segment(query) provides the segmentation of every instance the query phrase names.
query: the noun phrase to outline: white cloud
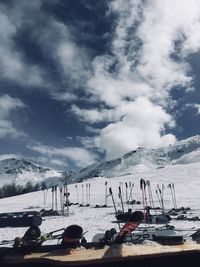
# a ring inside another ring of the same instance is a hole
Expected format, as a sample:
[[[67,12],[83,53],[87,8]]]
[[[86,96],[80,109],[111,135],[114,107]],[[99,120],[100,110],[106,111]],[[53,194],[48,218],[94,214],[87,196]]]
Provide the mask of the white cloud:
[[[54,160],[58,160],[62,159],[62,161],[66,160],[66,165],[68,165],[67,159],[73,161],[76,166],[79,167],[85,167],[88,165],[92,164],[97,160],[97,156],[85,148],[77,147],[57,148],[49,146],[40,145],[38,144],[39,145],[28,146],[28,148],[48,157],[50,157],[52,161],[52,157],[56,157],[55,158]]]
[[[79,108],[78,106],[74,105],[72,105],[71,110],[73,113],[74,114],[79,117],[80,120],[86,121],[90,123],[96,123],[104,121],[112,121],[114,118],[114,113],[112,109],[91,109]]]
[[[60,159],[52,159],[51,161],[50,159],[50,163],[53,167],[54,166],[62,167],[62,169],[64,165],[66,170],[67,166],[68,168],[67,162]]]
[[[194,104],[194,108],[197,109],[197,113],[199,116],[200,112],[200,104]]]
[[[13,138],[16,138],[22,136],[27,136],[23,132],[15,128],[12,121],[11,117],[11,113],[15,110],[23,108],[25,108],[25,106],[23,102],[20,99],[11,97],[9,95],[5,95],[0,97],[0,138],[5,138],[3,137],[9,136]]]
[[[169,134],[165,135],[164,133],[164,124],[172,124],[172,119],[164,110],[161,106],[157,106],[153,105],[150,101],[145,98],[139,98],[134,102],[123,105],[119,109],[119,113],[124,114],[123,118],[119,121],[115,123],[111,123],[101,131],[100,136],[96,138],[97,145],[102,148],[107,152],[107,159],[113,158],[128,152],[135,149],[140,146],[149,148],[165,146],[175,141],[175,137]]]
[[[73,94],[75,93],[69,92],[58,92],[60,93],[54,92],[56,93],[52,93],[53,98],[59,101],[66,102],[70,102],[76,100],[77,100],[77,95]]]
[[[48,85],[49,87],[49,91],[53,97],[57,100],[62,101],[71,101],[77,99],[77,95],[76,88],[80,89],[88,78],[90,65],[90,61],[89,54],[84,47],[79,46],[70,30],[70,26],[59,21],[52,17],[46,16],[40,9],[39,13],[42,19],[46,21],[45,25],[39,25],[35,24],[32,34],[33,39],[36,41],[43,53],[48,59],[49,55],[56,67],[60,77],[57,79],[60,79],[58,85],[52,86]],[[50,80],[50,72],[48,77]],[[39,31],[37,28],[38,25]],[[53,83],[56,81],[52,81]]]
[[[9,116],[10,111],[18,108],[24,108],[25,106],[24,104],[20,99],[11,97],[9,95],[5,95],[0,97],[0,108],[1,112],[0,113],[0,117],[1,119],[6,118]]]
[[[0,4],[0,55],[1,59],[0,66],[0,78],[15,82],[20,85],[26,86],[26,90],[30,88],[45,88],[46,92],[50,94],[54,99],[61,101],[71,101],[76,99],[76,95],[73,91],[74,88],[79,88],[88,77],[89,60],[88,55],[84,48],[79,46],[74,39],[73,35],[69,30],[69,26],[56,19],[56,17],[51,16],[42,9],[43,1],[36,0],[32,3],[22,0],[18,3],[13,2],[12,5]],[[53,78],[51,65],[45,67],[39,63],[33,63],[32,56],[32,52],[28,53],[16,42],[16,38],[24,30],[28,31],[28,35],[26,40],[31,42],[38,47],[38,53],[43,52],[43,57],[51,60],[56,67],[60,77],[57,76],[57,81]]]
[[[17,154],[0,154],[0,160],[3,160],[13,158],[21,158],[21,156]]]
[[[29,85],[39,86],[43,84],[42,71],[38,66],[28,63],[23,55],[18,48],[14,40],[17,35],[17,32],[24,22],[22,16],[18,8],[14,13],[13,10],[7,10],[4,5],[0,5],[0,55],[1,59],[0,68],[0,78],[6,79],[17,82],[21,85],[25,85],[31,86]]]
[[[177,85],[182,86],[186,86],[190,84],[192,77],[189,76],[190,67],[185,58],[189,53],[197,52],[200,47],[200,38],[193,38],[194,33],[193,28],[200,29],[200,24],[199,20],[200,12],[200,3],[197,1],[182,1],[178,0],[174,1],[160,1],[155,0],[147,2],[143,10],[144,17],[143,21],[138,29],[138,36],[142,42],[140,62],[137,68],[139,74],[146,78],[148,82],[154,86],[158,92],[166,91]],[[179,56],[180,60],[179,61],[175,60],[172,56],[173,53]],[[176,50],[176,45],[179,41],[179,51]],[[195,36],[199,36],[196,33]]]
[[[88,149],[92,149],[96,148],[96,143],[95,145],[94,139],[93,137],[85,136],[76,136],[76,140],[80,142],[82,146]]]
[[[71,36],[67,36],[69,37],[62,40],[60,40],[60,44],[56,46],[56,56],[63,70],[65,75],[69,76],[72,80],[74,84],[74,87],[82,85],[81,84],[81,82],[86,80],[88,74],[86,69],[87,61],[88,63],[87,53],[86,53],[71,40]]]
[[[73,104],[71,110],[81,120],[93,124],[101,121],[109,123],[104,129],[99,129],[86,125],[86,130],[94,133],[98,136],[95,140],[98,148],[104,149],[108,157],[117,156],[138,146],[144,146],[149,147],[167,145],[175,140],[175,136],[165,133],[166,127],[174,126],[174,118],[170,116],[168,110],[172,105],[171,91],[175,86],[182,87],[188,91],[193,91],[190,65],[187,61],[188,55],[199,52],[200,46],[200,38],[198,34],[200,27],[200,2],[196,0],[151,0],[147,1],[137,0],[127,0],[125,5],[123,0],[117,0],[109,2],[111,12],[116,12],[115,28],[112,33],[111,53],[98,56],[91,62],[90,52],[77,43],[73,35],[73,29],[71,25],[67,25],[53,17],[49,17],[41,9],[42,2],[38,0],[31,4],[24,1],[12,5],[11,11],[0,5],[0,33],[1,77],[16,81],[21,84],[34,85],[43,85],[56,100],[68,102],[78,100],[76,88],[82,88],[88,96],[87,100],[98,104],[98,108],[81,108]],[[51,81],[50,76],[44,69],[29,62],[16,46],[14,38],[23,23],[31,26],[31,37],[37,44],[47,57],[51,58],[60,74],[62,82],[61,87],[46,82],[45,76]],[[83,165],[83,158],[88,162],[93,162],[95,157],[86,150],[78,148],[72,148],[64,150],[53,148],[48,149],[42,146],[49,155],[59,155],[76,161],[80,157],[79,165]],[[9,120],[5,117],[1,119],[2,136],[10,131],[10,135],[16,133],[15,128]]]
[[[96,101],[104,102],[112,113],[112,121],[105,128],[101,130],[99,135],[96,139],[96,143],[99,148],[104,148],[108,158],[115,157],[138,146],[153,147],[164,146],[177,140],[173,134],[166,134],[165,129],[175,125],[174,118],[167,112],[175,103],[171,97],[171,91],[175,86],[182,87],[189,92],[193,88],[192,84],[191,67],[187,61],[188,55],[199,51],[200,47],[200,36],[196,33],[200,31],[200,3],[196,0],[189,1],[185,0],[162,0],[139,1],[131,0],[127,1],[125,6],[123,0],[117,0],[110,3],[112,11],[116,13],[117,19],[116,27],[113,34],[112,51],[112,56],[105,55],[97,57],[93,62],[94,75],[88,81],[88,89],[90,93],[94,95]],[[76,109],[76,113],[80,118],[90,122],[95,122],[104,118],[101,115],[101,110],[91,112],[83,110]]]

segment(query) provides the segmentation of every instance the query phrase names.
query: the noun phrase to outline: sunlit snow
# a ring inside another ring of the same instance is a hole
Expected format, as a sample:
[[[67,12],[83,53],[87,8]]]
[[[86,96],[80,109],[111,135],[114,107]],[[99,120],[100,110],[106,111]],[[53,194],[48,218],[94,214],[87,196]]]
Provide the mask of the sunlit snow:
[[[125,202],[126,197],[125,186],[125,182],[130,183],[134,183],[133,194],[134,199],[142,201],[142,197],[139,183],[141,178],[150,180],[154,198],[155,206],[159,206],[158,200],[155,192],[157,184],[165,186],[164,193],[164,198],[165,208],[169,209],[173,208],[172,196],[170,190],[167,186],[170,183],[174,183],[178,207],[190,207],[192,211],[186,215],[189,217],[200,216],[200,196],[199,192],[200,188],[200,163],[194,163],[190,164],[174,165],[147,171],[145,170],[138,175],[132,175],[110,178],[98,177],[87,180],[82,183],[72,184],[68,186],[70,194],[69,200],[74,203],[77,202],[85,204],[89,201],[88,195],[86,193],[86,183],[90,185],[90,207],[80,207],[76,205],[69,206],[69,215],[63,216],[44,217],[44,221],[40,227],[42,232],[44,233],[68,226],[71,224],[78,224],[82,226],[84,230],[86,239],[90,241],[95,234],[114,227],[118,229],[118,225],[113,221],[116,221],[114,214],[114,209],[111,197],[107,197],[107,208],[95,208],[96,204],[102,205],[105,204],[105,190],[106,192],[105,182],[108,181],[108,187],[112,188],[114,198],[117,204],[117,209],[121,210],[121,205],[118,196],[118,187],[123,185],[123,197]],[[48,209],[52,209],[52,194],[50,188],[47,192],[47,202],[44,208],[44,196],[43,191],[36,192],[8,198],[0,199],[0,212],[34,210],[40,211],[43,208]],[[13,239],[14,237],[23,235],[27,228],[0,228],[0,240],[6,240]],[[169,223],[176,226],[179,229],[191,229],[192,227],[199,228],[200,222],[188,221],[177,221],[173,220]],[[134,210],[141,209],[143,205],[129,205]],[[124,203],[126,211],[128,208],[128,204]],[[75,185],[77,185],[78,193],[78,198],[76,189]],[[58,200],[58,209],[60,209],[60,203]],[[59,193],[58,198],[59,201]]]

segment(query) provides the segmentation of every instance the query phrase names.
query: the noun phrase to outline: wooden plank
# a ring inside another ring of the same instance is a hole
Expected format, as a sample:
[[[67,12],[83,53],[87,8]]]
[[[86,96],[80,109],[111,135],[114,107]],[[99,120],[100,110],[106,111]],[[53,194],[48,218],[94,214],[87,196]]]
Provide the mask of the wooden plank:
[[[196,255],[200,255],[200,244],[190,243],[175,246],[149,245],[129,245],[125,244],[119,245],[115,245],[111,247],[107,247],[100,249],[87,249],[83,248],[71,249],[59,249],[53,250],[49,252],[35,252],[28,254],[21,254],[6,255],[3,259],[4,263],[15,264],[28,264],[32,263],[43,264],[51,264],[57,266],[83,266],[88,265],[114,263],[124,262],[138,261],[150,258],[158,259],[175,255],[178,256],[189,254]]]

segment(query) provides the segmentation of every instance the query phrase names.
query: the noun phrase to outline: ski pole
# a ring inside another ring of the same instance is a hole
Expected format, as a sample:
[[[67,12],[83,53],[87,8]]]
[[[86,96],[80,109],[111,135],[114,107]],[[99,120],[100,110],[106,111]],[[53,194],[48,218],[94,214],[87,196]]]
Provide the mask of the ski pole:
[[[146,199],[145,188],[146,184],[144,179],[141,179],[140,182],[140,188],[142,192],[142,196],[143,208],[144,212],[147,216],[145,216],[145,222],[146,224],[148,220],[149,222],[149,218],[147,217],[149,217],[146,211],[147,206]]]
[[[161,206],[161,207],[164,212],[164,207],[163,198],[163,194],[158,184],[157,183],[157,187],[159,195]]]
[[[86,182],[86,205],[88,205],[88,184]]]
[[[163,183],[162,185],[162,192],[161,190],[162,196],[162,200],[163,208],[163,212],[165,210],[164,201],[164,190],[165,188]]]
[[[144,192],[145,206],[146,218],[146,222],[148,222],[149,224],[150,220],[149,207],[148,208],[147,198],[146,187],[146,183],[144,179],[143,182],[143,188]]]
[[[89,203],[88,203],[90,206],[90,182],[88,185],[88,197]]]
[[[63,212],[63,200],[62,191],[62,187],[59,188],[60,196],[60,204],[61,210],[61,214],[64,215]]]
[[[159,197],[158,190],[156,190],[156,193],[158,200],[160,208],[162,208],[161,201]]]
[[[64,196],[65,198],[64,193],[64,187],[62,187],[61,194],[62,210],[62,213],[64,217]]]
[[[58,210],[57,197],[57,186],[55,186],[55,204],[56,212]]]
[[[128,203],[128,194],[127,189],[128,191],[128,186],[127,182],[125,182],[126,192],[126,203]]]
[[[146,182],[148,190],[149,198],[150,206],[154,208],[154,203],[151,189],[150,181],[148,179]]]
[[[146,184],[144,179],[141,179],[140,182],[140,188],[142,192],[143,207],[145,211],[145,208],[147,205],[146,188],[145,190],[146,186]]]
[[[78,188],[77,183],[75,186],[76,190],[77,202],[79,205],[79,199],[78,192]]]
[[[130,186],[130,192],[128,200],[129,203],[133,202],[132,201],[132,192],[134,185],[134,184],[133,182]]]
[[[54,187],[52,187],[52,211],[54,208]]]
[[[105,183],[105,204],[107,207],[107,180]]]
[[[43,189],[43,193],[44,201],[44,210],[46,207],[46,200],[45,193],[45,189]]]
[[[144,179],[143,181],[143,186],[144,192],[145,206],[146,208],[148,205],[147,200],[146,187],[146,183]]]
[[[142,192],[142,197],[143,209],[145,210],[144,198],[143,185],[143,179],[140,179],[140,188]]]
[[[164,205],[163,201],[162,192],[160,188],[158,188],[158,190],[160,197],[162,210],[164,211]]]
[[[82,184],[82,207],[84,204],[84,184]]]
[[[172,188],[174,196],[175,209],[176,208],[177,210],[177,205],[175,192],[174,183],[172,183]]]
[[[115,211],[116,215],[117,213],[116,204],[115,203],[112,191],[111,186],[109,189],[109,192],[111,196],[113,203]]]
[[[109,189],[109,192],[111,196],[113,203],[115,211],[116,216],[117,215],[117,211],[116,206],[113,195],[111,186]],[[119,229],[121,229],[120,224],[118,218],[117,220]]]
[[[149,184],[150,192],[152,203],[153,209],[155,206],[154,205],[154,201],[152,192],[150,182]]]
[[[123,197],[124,195],[123,186],[123,182],[120,182],[119,185],[121,188],[121,193]]]
[[[124,208],[122,196],[121,187],[119,185],[119,196],[121,203],[122,207],[122,211],[124,214]]]
[[[157,190],[159,197],[161,205],[161,209],[163,209],[162,197],[160,188],[158,184],[157,185]]]
[[[171,183],[166,187],[170,188],[172,199],[173,205],[175,210],[175,203],[172,189],[172,184]]]

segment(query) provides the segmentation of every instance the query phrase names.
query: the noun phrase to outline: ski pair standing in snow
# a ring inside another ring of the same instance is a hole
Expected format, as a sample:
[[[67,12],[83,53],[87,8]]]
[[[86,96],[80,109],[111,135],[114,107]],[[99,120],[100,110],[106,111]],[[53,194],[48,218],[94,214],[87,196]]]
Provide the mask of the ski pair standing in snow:
[[[140,182],[140,187],[142,194],[142,199],[144,212],[145,216],[144,215],[145,223],[149,223],[150,222],[150,218],[149,207],[147,201],[146,185],[146,183],[144,179],[141,179]]]
[[[170,188],[172,199],[173,205],[175,210],[176,208],[177,210],[177,204],[175,190],[174,183],[171,183],[166,187]]]

